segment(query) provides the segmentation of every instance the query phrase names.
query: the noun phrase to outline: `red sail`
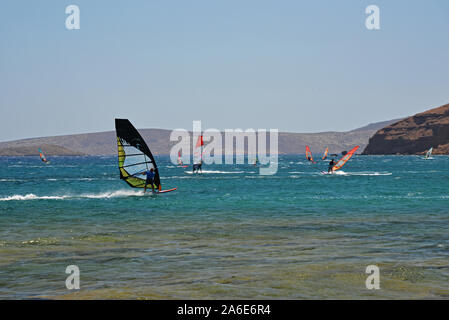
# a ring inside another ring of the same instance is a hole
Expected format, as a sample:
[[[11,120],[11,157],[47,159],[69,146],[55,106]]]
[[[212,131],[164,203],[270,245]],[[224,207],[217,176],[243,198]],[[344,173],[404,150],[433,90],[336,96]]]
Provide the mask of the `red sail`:
[[[306,157],[309,161],[314,162],[311,151],[309,147],[309,146],[306,145]]]
[[[358,146],[357,146],[352,149],[337,162],[333,167],[333,171],[339,170],[342,166],[343,167],[346,163],[353,155],[357,150],[360,147]]]
[[[198,140],[196,146],[197,148],[204,145],[203,138],[202,134],[201,136],[198,137]]]

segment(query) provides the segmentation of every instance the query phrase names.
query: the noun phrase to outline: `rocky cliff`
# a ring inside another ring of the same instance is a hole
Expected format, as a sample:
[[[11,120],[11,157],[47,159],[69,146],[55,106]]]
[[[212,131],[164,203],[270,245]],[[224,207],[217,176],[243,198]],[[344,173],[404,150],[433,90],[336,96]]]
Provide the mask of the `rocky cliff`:
[[[376,132],[369,140],[369,142],[363,153],[368,155],[385,154],[422,154],[431,147],[433,147],[433,154],[449,154],[449,103],[440,107],[429,110],[404,119],[383,128]]]

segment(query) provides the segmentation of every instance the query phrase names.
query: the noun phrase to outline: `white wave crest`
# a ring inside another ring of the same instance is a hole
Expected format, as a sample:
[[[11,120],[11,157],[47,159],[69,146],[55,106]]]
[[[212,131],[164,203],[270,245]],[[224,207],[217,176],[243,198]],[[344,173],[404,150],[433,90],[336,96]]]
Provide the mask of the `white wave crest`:
[[[136,191],[134,190],[118,190],[116,191],[98,193],[75,195],[62,195],[58,196],[54,195],[44,196],[38,196],[34,194],[18,195],[14,195],[1,198],[0,197],[0,201],[16,201],[39,200],[53,200],[76,199],[83,199],[81,198],[90,199],[102,199],[122,197],[137,196],[144,196],[143,190]]]
[[[201,172],[200,170],[200,173],[213,174],[237,174],[245,172],[243,171],[220,171],[208,170],[204,170]],[[191,171],[185,171],[185,173],[190,174],[194,173]]]
[[[388,176],[393,174],[389,172],[347,172],[339,170],[340,171],[335,171],[330,175],[335,175],[354,176]],[[328,173],[323,171],[322,174],[331,174],[329,173]]]
[[[115,191],[107,192],[96,194],[86,194],[74,197],[79,198],[100,199],[113,198],[119,197],[138,196],[142,196],[144,195],[143,190],[138,191],[132,190],[119,190]]]
[[[385,176],[392,175],[392,173],[388,172],[352,172],[351,173],[347,173],[348,175],[352,175],[369,176]]]
[[[14,195],[2,198],[0,198],[0,201],[14,201],[37,200],[60,200],[68,198],[68,196],[38,196],[34,194],[28,194],[24,195]]]

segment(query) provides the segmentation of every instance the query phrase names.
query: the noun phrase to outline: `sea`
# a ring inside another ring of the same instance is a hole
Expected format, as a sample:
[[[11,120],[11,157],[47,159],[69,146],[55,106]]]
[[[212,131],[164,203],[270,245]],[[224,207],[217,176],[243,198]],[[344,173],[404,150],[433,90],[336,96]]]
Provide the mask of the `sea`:
[[[132,188],[119,178],[117,157],[50,157],[50,164],[44,164],[36,157],[0,157],[0,299],[449,299],[449,156],[436,156],[426,161],[420,156],[355,156],[335,175],[324,175],[329,160],[310,163],[301,155],[280,155],[278,161],[278,172],[274,175],[259,175],[259,168],[251,164],[203,165],[203,174],[192,174],[191,167],[181,168],[163,156],[156,156],[163,189],[178,188],[173,192],[156,195]],[[75,266],[79,272],[79,289],[73,289],[74,279],[69,266]]]

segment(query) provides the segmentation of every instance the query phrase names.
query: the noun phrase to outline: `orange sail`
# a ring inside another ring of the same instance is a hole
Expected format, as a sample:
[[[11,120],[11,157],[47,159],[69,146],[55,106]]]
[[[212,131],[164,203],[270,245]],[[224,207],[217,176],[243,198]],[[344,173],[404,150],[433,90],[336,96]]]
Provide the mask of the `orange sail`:
[[[310,161],[314,163],[314,162],[311,151],[309,147],[309,146],[306,145],[306,158]]]
[[[43,162],[47,162],[47,160],[41,149],[40,148],[38,149],[40,158]]]
[[[328,148],[326,148],[324,154],[322,158],[322,160],[325,160],[327,158],[328,152]]]
[[[349,160],[357,150],[359,147],[360,146],[356,146],[344,155],[333,167],[333,171],[339,170],[339,169],[345,165],[348,160],[349,162]]]

